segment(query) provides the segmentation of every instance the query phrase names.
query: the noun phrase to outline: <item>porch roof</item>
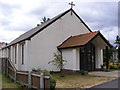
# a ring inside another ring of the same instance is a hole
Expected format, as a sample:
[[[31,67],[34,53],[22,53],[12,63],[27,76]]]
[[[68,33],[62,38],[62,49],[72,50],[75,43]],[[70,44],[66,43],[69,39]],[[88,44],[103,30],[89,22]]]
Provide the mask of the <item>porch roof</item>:
[[[107,45],[111,48],[112,46],[103,36],[100,32],[101,31],[97,31],[93,32],[90,32],[88,33],[75,36],[72,36],[70,37],[66,40],[60,45],[59,44],[58,49],[61,49],[70,48],[83,46],[90,42],[91,41],[97,37],[95,36],[99,36],[98,35],[104,40]]]

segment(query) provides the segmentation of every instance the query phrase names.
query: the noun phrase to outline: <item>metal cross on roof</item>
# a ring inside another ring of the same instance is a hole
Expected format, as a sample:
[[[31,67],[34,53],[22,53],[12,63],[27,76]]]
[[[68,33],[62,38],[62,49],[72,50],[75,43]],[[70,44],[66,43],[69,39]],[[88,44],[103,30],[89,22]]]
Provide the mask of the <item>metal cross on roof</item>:
[[[69,5],[71,5],[71,8],[74,8],[72,7],[76,5],[72,3],[74,2],[69,3]]]

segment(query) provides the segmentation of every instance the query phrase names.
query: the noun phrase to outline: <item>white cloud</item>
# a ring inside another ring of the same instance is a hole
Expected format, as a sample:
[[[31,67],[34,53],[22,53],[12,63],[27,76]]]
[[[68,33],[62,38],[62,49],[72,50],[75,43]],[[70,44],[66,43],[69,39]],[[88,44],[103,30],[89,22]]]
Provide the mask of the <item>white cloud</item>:
[[[0,4],[4,4],[1,7],[2,12],[0,12],[0,41],[10,42],[21,34],[29,30],[37,25],[37,23],[39,23],[42,17],[46,16],[51,18],[66,10],[70,7],[68,4],[72,0],[58,0],[60,1],[52,0],[13,0],[0,0]],[[88,25],[89,26],[93,29],[101,30],[101,31],[112,43],[117,33],[117,25],[115,24],[117,15],[118,14],[114,12],[116,8],[113,8],[116,6],[109,4],[110,5],[104,3],[98,4],[97,5],[96,0],[92,0],[92,2],[93,3],[83,3],[85,2],[83,1],[88,2],[88,1],[88,0],[73,0],[73,1],[76,5],[74,8],[75,10],[78,14]],[[108,36],[108,32],[109,33],[109,39]],[[113,2],[113,0],[108,0],[111,1]],[[111,37],[110,35],[111,33],[112,35]],[[91,2],[90,0],[89,1],[89,2]],[[112,12],[114,13],[109,13]],[[5,9],[6,7],[6,11]],[[108,10],[109,8],[109,12]],[[112,19],[111,17],[112,15]],[[98,2],[99,0],[97,1]],[[106,15],[107,14],[109,15]]]
[[[113,44],[114,44],[116,37],[118,34],[118,27],[112,27],[111,29],[108,27],[104,28],[103,27],[103,31],[102,29],[101,32],[106,38],[108,40]]]
[[[0,27],[0,42],[2,42],[7,41],[5,42],[10,43],[10,41],[22,34],[25,32],[23,31],[8,31],[2,30]]]

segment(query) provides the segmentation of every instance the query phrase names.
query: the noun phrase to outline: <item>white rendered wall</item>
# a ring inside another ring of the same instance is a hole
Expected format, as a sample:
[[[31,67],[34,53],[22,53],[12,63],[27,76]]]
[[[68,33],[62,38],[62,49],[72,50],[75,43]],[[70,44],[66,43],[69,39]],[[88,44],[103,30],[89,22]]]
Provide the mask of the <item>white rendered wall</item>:
[[[95,46],[95,56],[96,64],[96,68],[101,68],[101,65],[103,65],[103,48],[105,48],[107,46],[105,42],[98,36],[95,40],[92,41],[92,42]]]
[[[48,62],[53,60],[54,58],[54,54],[52,53],[59,53],[58,49],[57,51],[57,46],[61,44],[62,42],[68,38],[68,37],[77,35],[89,32],[85,26],[84,28],[84,26],[81,22],[74,14],[71,17],[71,12],[68,13],[64,16],[60,18],[60,19],[56,21],[39,33],[33,37],[31,39],[28,46],[29,50],[28,48],[29,51],[27,51],[28,53],[28,57],[29,63],[27,65],[27,70],[31,70],[33,68],[38,68],[57,71],[59,70],[54,66],[50,64],[48,64]]]
[[[24,70],[28,71],[27,70],[27,64],[29,64],[29,54],[28,56],[29,52],[28,54],[29,50],[29,41],[27,39],[24,44],[24,64],[21,66],[24,66]]]
[[[19,54],[20,50],[19,52],[19,42],[16,46],[16,50],[17,48],[16,53],[17,51],[16,56],[16,68],[18,71],[19,65],[19,56],[20,58]]]
[[[61,51],[63,52],[62,53],[63,59],[67,61],[66,66],[65,64],[64,69],[69,69],[73,70],[73,49],[65,49]]]
[[[103,49],[101,49],[101,63],[99,64],[103,65]]]
[[[62,52],[63,59],[67,61],[66,66],[65,64],[64,69],[72,70],[76,70],[74,71],[79,70],[79,62],[80,64],[79,60],[80,62],[79,57],[79,49],[77,48],[73,49],[63,49]]]
[[[13,46],[11,46],[11,59],[12,63],[14,63],[13,58]]]
[[[77,56],[76,61],[76,70],[80,70],[80,48],[76,48],[77,53],[76,54],[76,58]]]
[[[96,68],[101,68],[102,63],[101,58],[102,54],[101,56],[101,48],[100,47],[96,47]]]
[[[20,58],[19,67],[20,65],[19,70],[23,70],[26,71],[26,61],[27,63],[26,56],[26,43],[24,42],[20,44]],[[22,45],[24,45],[24,52],[23,50],[24,54],[24,58],[23,56],[24,61],[23,59],[24,63],[23,65],[22,62]],[[28,64],[29,64],[29,63],[28,62]]]
[[[21,70],[25,71],[26,70],[26,66],[25,66],[27,62],[26,61],[28,60],[25,60],[26,59],[26,55],[25,50],[26,52],[26,46],[24,45],[24,54],[25,52],[24,58],[25,63],[22,65],[22,49],[21,44],[25,44],[24,42],[20,43],[17,43],[17,44],[13,46],[10,46],[10,50],[11,48],[10,53],[11,51],[10,55],[10,59],[16,68],[17,70]],[[16,64],[15,61],[15,47],[16,45]],[[27,41],[26,40],[26,42],[27,42]]]
[[[101,65],[103,65],[103,50],[99,47],[95,48],[97,49],[96,52],[97,52],[96,57],[97,55],[96,62],[96,68],[101,68]]]
[[[7,48],[3,49],[2,50],[2,57],[5,58],[7,57]]]

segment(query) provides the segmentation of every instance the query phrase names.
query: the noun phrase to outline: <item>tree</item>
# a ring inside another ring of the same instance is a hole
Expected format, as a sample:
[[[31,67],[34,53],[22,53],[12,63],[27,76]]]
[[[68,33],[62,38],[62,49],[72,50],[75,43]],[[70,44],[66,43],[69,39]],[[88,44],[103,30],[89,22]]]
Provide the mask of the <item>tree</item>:
[[[50,20],[50,18],[43,17],[42,20],[41,24],[42,24]]]
[[[43,17],[41,22],[40,23],[42,24],[50,20],[50,18]],[[37,26],[40,26],[40,24],[37,24]]]
[[[120,37],[118,36],[117,35],[115,42],[116,45],[117,43],[118,47],[118,59],[120,63]]]
[[[111,60],[113,56],[113,52],[116,51],[112,49],[108,49],[108,59]],[[104,48],[103,53],[103,58],[104,62],[103,60],[104,64],[106,61],[106,50]]]
[[[65,60],[63,60],[62,55],[58,54],[58,55],[54,53],[54,60],[53,60],[47,63],[49,64],[50,64],[50,63],[54,65],[58,68],[60,69],[61,77],[62,75],[62,70],[67,61]]]
[[[115,42],[115,44],[119,44],[120,46],[120,37],[118,36],[117,35]]]

